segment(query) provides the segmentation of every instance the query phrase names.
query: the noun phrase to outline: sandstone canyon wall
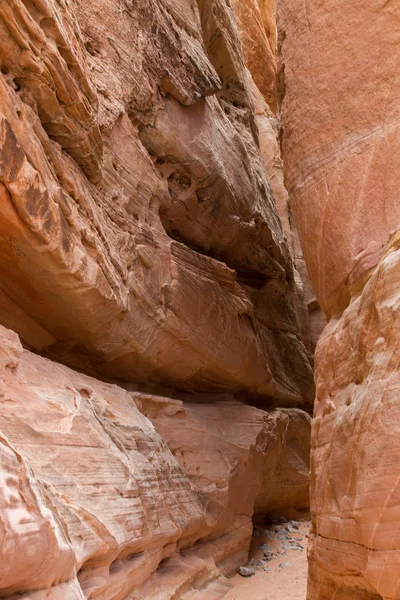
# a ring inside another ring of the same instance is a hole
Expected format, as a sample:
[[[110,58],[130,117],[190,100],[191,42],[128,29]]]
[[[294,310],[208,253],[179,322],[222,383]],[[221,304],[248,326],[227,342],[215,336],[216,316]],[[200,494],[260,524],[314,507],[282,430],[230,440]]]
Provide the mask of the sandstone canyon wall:
[[[399,228],[400,116],[400,14],[398,2],[377,0],[363,1],[280,0],[279,9],[279,35],[282,53],[279,80],[282,100],[283,150],[288,190],[306,262],[319,301],[330,321],[317,347],[316,360],[316,402],[312,438],[312,524],[308,600],[398,600],[400,596],[400,551],[399,547],[400,497],[398,453],[400,444],[399,421],[400,354],[399,346],[400,258]]]
[[[284,179],[284,172],[281,151],[281,124],[277,109],[283,87],[278,69],[278,44],[277,39],[276,0],[233,0],[232,4],[237,20],[244,53],[245,63],[249,73],[257,123],[260,149],[266,170],[274,195],[277,209],[292,257],[299,290],[306,305],[308,314],[303,319],[303,334],[313,350],[326,323],[326,319],[312,288],[294,220],[289,196]]]
[[[254,513],[307,510],[310,422],[313,393],[312,346],[301,278],[298,271],[280,155],[275,107],[276,42],[273,3],[256,3],[259,41],[265,49],[266,71],[256,69],[260,53],[253,55],[244,39],[254,37],[245,14],[225,0],[13,0],[0,3],[0,272],[0,457],[0,595],[5,598],[135,600],[216,599],[225,593],[228,576],[247,555]]]

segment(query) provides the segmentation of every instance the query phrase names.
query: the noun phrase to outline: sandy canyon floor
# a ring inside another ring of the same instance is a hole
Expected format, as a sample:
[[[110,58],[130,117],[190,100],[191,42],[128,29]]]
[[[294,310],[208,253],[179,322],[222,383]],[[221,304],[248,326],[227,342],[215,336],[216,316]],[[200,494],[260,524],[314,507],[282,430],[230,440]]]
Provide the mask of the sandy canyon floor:
[[[225,595],[225,600],[305,600],[306,596],[307,574],[307,545],[310,526],[308,521],[299,522],[299,529],[292,533],[284,529],[274,533],[274,527],[264,530],[259,530],[261,534],[259,537],[253,537],[250,553],[250,562],[254,562],[255,575],[245,578],[238,574],[230,580],[234,587]],[[264,567],[256,567],[257,561],[264,559],[264,551],[259,547],[268,543],[272,553],[272,560],[264,561]],[[298,546],[291,550],[290,546]],[[303,547],[302,551],[299,546]]]

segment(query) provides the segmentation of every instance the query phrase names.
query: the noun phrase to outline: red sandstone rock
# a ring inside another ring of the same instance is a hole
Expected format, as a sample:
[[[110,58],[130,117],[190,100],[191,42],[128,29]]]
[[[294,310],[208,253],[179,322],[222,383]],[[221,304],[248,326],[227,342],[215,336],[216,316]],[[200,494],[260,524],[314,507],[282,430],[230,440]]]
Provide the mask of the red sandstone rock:
[[[334,593],[339,600],[349,598],[390,600],[400,598],[400,552],[398,546],[397,528],[400,517],[399,500],[399,472],[397,450],[399,439],[398,423],[399,419],[398,388],[400,384],[399,367],[400,354],[398,349],[399,325],[400,244],[398,237],[395,245],[391,246],[366,285],[361,295],[353,299],[339,320],[331,320],[318,345],[316,360],[317,394],[312,444],[312,498],[313,526],[311,541],[309,584],[309,599],[328,600]]]
[[[232,5],[238,23],[246,65],[251,73],[256,85],[271,109],[275,112],[277,99],[276,88],[277,38],[276,29],[276,0],[233,0]]]
[[[398,7],[392,2],[332,2],[282,0],[280,4],[280,35],[282,46],[281,82],[284,156],[288,188],[306,262],[317,297],[330,321],[317,347],[316,362],[317,396],[312,438],[312,527],[308,600],[398,600],[400,596],[400,555],[397,534],[400,518],[398,491],[399,472],[397,456],[400,443],[398,420],[399,355],[398,344],[400,257],[398,235],[400,217],[398,195],[400,123],[400,96],[398,56],[400,43]]]
[[[251,514],[300,512],[309,507],[309,442],[311,419],[304,411],[296,409],[283,409],[264,411],[229,400],[194,404],[170,399],[143,395],[138,402],[139,408],[152,422],[173,453],[191,482],[192,488],[198,491],[208,508],[211,517],[219,523],[218,527],[226,527],[228,523],[233,523],[236,514],[242,514],[244,498],[252,498],[247,504]],[[258,452],[249,456],[249,445]],[[258,475],[251,479],[249,474],[253,471]],[[226,493],[230,499],[226,505]]]
[[[291,213],[289,196],[284,183],[284,171],[279,140],[280,130],[280,123],[272,114],[267,104],[263,99],[259,90],[253,81],[252,90],[255,103],[256,119],[259,132],[260,149],[265,167],[274,195],[276,206],[294,263],[294,276],[296,284],[295,288],[298,295],[298,308],[296,312],[299,319],[299,325],[306,343],[314,350],[317,342],[326,323],[326,319],[320,308],[311,285],[294,222]]]
[[[255,110],[259,144],[264,164],[273,193],[276,207],[294,264],[294,276],[299,300],[297,313],[299,320],[299,326],[307,345],[314,350],[326,321],[311,286],[292,214],[289,195],[285,186],[280,143],[281,126],[279,121],[271,110],[275,112],[277,99],[281,91],[276,85],[276,61],[277,55],[276,32],[276,0],[234,0],[232,4],[238,23],[244,52],[245,64],[248,69]],[[307,305],[308,311],[302,311],[301,306]]]
[[[258,147],[254,111],[233,11],[223,2],[158,2],[74,2],[62,7],[50,0],[0,6],[0,49],[3,73],[0,83],[0,193],[3,208],[0,228],[1,288],[9,308],[0,312],[3,324],[14,326],[26,344],[58,359],[94,373],[193,391],[226,390],[257,396],[261,401],[293,406],[312,401],[312,369],[299,321],[302,310],[292,263]],[[271,312],[287,314],[291,327],[259,315],[253,299],[270,282],[284,290]]]
[[[281,84],[284,101],[282,107],[283,145],[287,185],[304,255],[313,286],[323,309],[329,315],[340,314],[349,303],[351,296],[359,292],[368,276],[377,265],[391,237],[398,229],[400,217],[400,204],[397,200],[397,176],[400,161],[399,142],[400,87],[397,83],[398,73],[397,53],[399,42],[399,13],[394,3],[375,0],[371,2],[336,0],[328,10],[319,0],[282,0],[280,7],[280,23],[282,46]]]
[[[216,599],[227,588],[226,575],[245,559],[251,535],[254,501],[262,511],[307,506],[307,462],[310,427],[310,418],[299,410],[266,412],[230,401],[220,404],[187,404],[165,398],[127,392],[114,385],[103,383],[22,349],[17,335],[1,327],[0,374],[1,378],[0,439],[1,480],[0,513],[2,517],[0,536],[0,593],[5,596],[42,588],[42,592],[25,595],[34,599],[71,597],[76,598],[103,596],[114,600],[126,598],[133,589],[138,598],[165,598],[211,582],[214,586]],[[148,414],[164,441],[138,407]]]
[[[242,35],[246,64],[234,12],[226,0],[69,0],[16,0],[0,3],[0,197],[2,204],[0,240],[0,596],[27,600],[103,598],[109,600],[217,600],[230,587],[227,578],[247,557],[254,513],[308,509],[309,415],[291,407],[313,402],[312,365],[301,285],[295,266],[281,165],[272,167],[279,151],[276,135],[263,137],[261,113],[253,106],[255,93],[245,63],[265,96],[273,105],[276,44],[272,4],[247,4],[258,19],[254,30],[236,2],[237,18],[269,50],[270,70],[256,69],[259,56]],[[100,379],[124,381],[129,391]],[[277,125],[268,111],[268,127]]]

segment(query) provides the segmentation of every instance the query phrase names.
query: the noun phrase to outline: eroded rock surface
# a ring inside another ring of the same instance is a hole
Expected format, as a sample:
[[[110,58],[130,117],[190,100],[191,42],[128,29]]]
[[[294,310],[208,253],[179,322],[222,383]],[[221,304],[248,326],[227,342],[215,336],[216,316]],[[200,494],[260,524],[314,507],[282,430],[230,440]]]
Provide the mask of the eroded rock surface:
[[[268,178],[274,195],[276,207],[293,261],[296,284],[295,288],[299,298],[299,307],[307,306],[305,311],[298,310],[299,322],[305,344],[313,350],[326,323],[326,319],[320,307],[311,285],[299,240],[295,222],[292,215],[291,200],[286,187],[281,149],[281,123],[276,111],[276,105],[282,94],[282,77],[277,71],[277,55],[276,4],[275,0],[234,0],[232,4],[238,23],[254,104],[260,151]]]
[[[304,411],[296,409],[280,409],[265,411],[227,399],[213,402],[189,403],[158,397],[141,396],[137,401],[141,411],[150,419],[177,459],[194,487],[205,500],[210,512],[215,511],[222,523],[232,523],[234,514],[240,514],[239,504],[243,506],[245,496],[251,498],[248,505],[255,514],[300,512],[309,508],[309,454],[311,419]],[[256,454],[256,463],[248,454],[248,445],[259,450]],[[231,507],[227,507],[225,497],[228,484]]]
[[[287,185],[305,259],[314,289],[326,314],[334,315],[344,311],[352,296],[359,292],[369,273],[376,267],[390,239],[398,229],[400,214],[400,203],[395,200],[400,157],[399,140],[400,87],[398,81],[399,12],[393,3],[373,0],[366,5],[360,0],[350,3],[336,0],[329,12],[316,0],[290,2],[283,0],[281,4],[280,23],[282,46],[281,84],[285,95],[282,108],[283,144]]]
[[[309,598],[328,599],[335,593],[337,598],[384,599],[396,599],[400,597],[400,553],[396,534],[399,520],[399,470],[396,450],[400,440],[398,390],[400,382],[399,366],[400,356],[398,347],[399,321],[400,241],[398,236],[367,283],[361,295],[354,298],[339,320],[331,321],[324,332],[316,353],[317,369],[316,373],[317,393],[312,448],[312,509],[314,516],[314,526],[311,541],[309,585]]]
[[[240,33],[246,66],[251,73],[257,87],[272,111],[276,111],[277,95],[276,77],[277,65],[277,41],[276,18],[276,0],[232,0],[232,6],[236,16]]]
[[[0,225],[1,289],[8,307],[0,316],[4,325],[15,327],[25,343],[61,361],[113,377],[178,387],[190,391],[219,390],[241,391],[289,406],[312,402],[312,368],[299,322],[303,310],[291,259],[260,152],[253,104],[234,13],[224,1],[107,1],[58,3],[47,0],[24,2],[0,5],[1,101],[1,191],[3,214]],[[271,309],[267,317],[257,309],[257,299],[271,283],[283,291],[284,305],[269,294]],[[288,327],[272,313],[287,313]]]
[[[298,512],[308,508],[308,457],[311,418],[297,407],[311,408],[313,401],[313,369],[304,292],[297,268],[278,142],[278,125],[274,115],[276,52],[273,4],[252,2],[242,6],[221,0],[16,0],[0,2],[0,360],[0,597],[50,600],[217,600],[229,587],[228,576],[247,559],[254,512]],[[247,41],[254,35],[267,52],[268,69],[256,68],[262,53]],[[252,29],[249,14],[258,17]]]
[[[400,125],[400,73],[398,59],[400,44],[400,14],[394,2],[347,2],[339,0],[328,5],[317,0],[299,1],[281,0],[279,13],[282,60],[279,79],[282,93],[283,145],[287,184],[306,262],[317,297],[330,321],[317,347],[316,360],[317,396],[312,438],[312,527],[308,600],[396,600],[400,598],[400,555],[397,532],[400,520],[398,450],[400,443],[398,424],[399,351],[398,344],[399,281],[400,276],[398,231],[400,223],[398,188]]]
[[[267,412],[232,401],[215,404],[187,404],[166,398],[128,392],[114,385],[101,382],[23,349],[15,333],[1,327],[1,403],[0,407],[1,451],[1,512],[2,518],[0,588],[2,596],[48,587],[31,598],[80,598],[170,598],[206,584],[215,585],[215,597],[229,587],[226,578],[246,557],[252,530],[254,502],[262,511],[307,506],[307,450],[310,433],[310,418],[299,410],[274,410]],[[271,473],[265,480],[259,477],[259,472]],[[284,488],[290,479],[291,489]]]

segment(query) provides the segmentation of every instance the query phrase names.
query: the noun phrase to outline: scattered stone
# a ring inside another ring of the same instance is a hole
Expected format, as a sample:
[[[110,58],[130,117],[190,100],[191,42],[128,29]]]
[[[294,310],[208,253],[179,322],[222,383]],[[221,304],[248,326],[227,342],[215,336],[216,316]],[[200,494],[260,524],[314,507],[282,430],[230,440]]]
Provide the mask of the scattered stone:
[[[264,567],[264,561],[260,559],[258,561],[257,559],[256,566],[257,567]]]
[[[286,540],[288,538],[287,534],[283,535],[279,535],[278,538],[279,541],[284,540]]]
[[[260,530],[255,528],[254,530],[253,528],[253,532],[252,536],[255,538],[257,538],[261,536]]]
[[[295,537],[294,539],[297,541],[303,541],[303,538],[301,537]]]
[[[249,567],[243,566],[241,566],[237,568],[237,572],[243,577],[250,577],[254,575],[255,575],[256,572],[255,569]]]
[[[291,520],[293,521],[290,521],[291,526],[296,529],[298,530],[299,528],[299,523],[297,521]]]
[[[263,570],[267,572],[271,572],[273,570],[269,567],[264,567],[264,569]]]
[[[264,556],[264,560],[268,561],[268,562],[273,560],[273,556],[271,552],[270,554]]]
[[[273,531],[267,530],[265,531],[265,535],[271,539],[273,539],[275,537],[275,533]]]
[[[271,547],[270,544],[266,543],[263,544],[259,546],[259,548],[264,551],[263,552],[267,553],[271,551]]]
[[[280,563],[279,566],[280,568],[284,568],[293,566],[292,563],[288,562],[282,562],[284,563]]]
[[[250,566],[254,566],[255,562],[255,559],[253,558],[251,558],[248,564]]]

